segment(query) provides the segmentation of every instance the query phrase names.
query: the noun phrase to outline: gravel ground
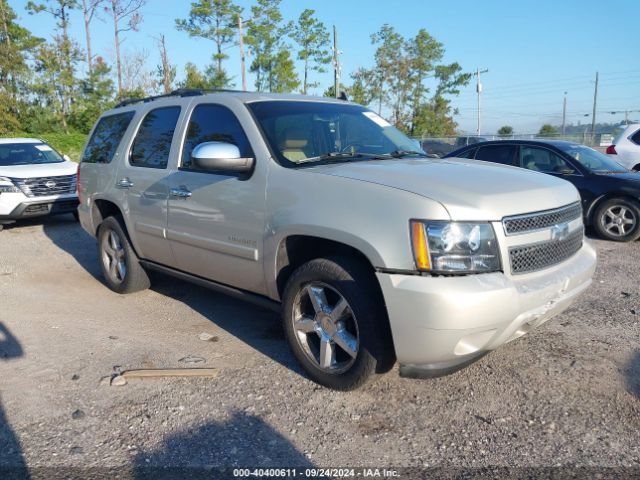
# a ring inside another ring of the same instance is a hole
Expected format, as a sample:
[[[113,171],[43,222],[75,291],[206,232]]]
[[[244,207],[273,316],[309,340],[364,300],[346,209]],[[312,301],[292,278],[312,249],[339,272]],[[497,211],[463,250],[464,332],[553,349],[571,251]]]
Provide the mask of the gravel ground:
[[[586,467],[640,467],[640,289],[640,243],[622,244],[594,240],[600,259],[593,285],[569,311],[454,375],[434,380],[402,380],[395,370],[359,391],[347,393],[329,391],[309,381],[297,365],[284,340],[277,315],[192,285],[160,276],[151,290],[125,297],[111,292],[101,283],[93,239],[67,216],[7,228],[0,236],[0,467],[27,467],[33,477],[51,477],[59,466],[82,477],[101,472],[141,478],[155,467],[187,467],[213,475],[218,467],[440,467],[444,468],[581,466]],[[126,386],[109,386],[99,381],[119,369],[188,367],[181,359],[190,356],[206,360],[196,366],[218,368],[218,378],[131,380]],[[214,336],[211,342],[198,339],[201,332]]]

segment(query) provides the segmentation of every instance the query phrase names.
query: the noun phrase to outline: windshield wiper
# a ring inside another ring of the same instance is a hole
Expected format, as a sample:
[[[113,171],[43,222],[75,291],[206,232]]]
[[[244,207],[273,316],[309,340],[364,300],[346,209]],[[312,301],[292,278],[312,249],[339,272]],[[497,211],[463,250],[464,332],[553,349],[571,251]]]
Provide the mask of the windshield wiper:
[[[298,164],[309,163],[313,162],[326,161],[339,161],[346,158],[361,158],[371,156],[371,154],[360,153],[340,152],[329,152],[325,154],[307,158],[301,160],[294,163]]]
[[[428,155],[423,152],[416,151],[412,150],[405,150],[401,149],[399,150],[394,150],[394,151],[378,155],[374,158],[381,158],[379,159],[390,158],[401,158],[411,156],[428,157]]]

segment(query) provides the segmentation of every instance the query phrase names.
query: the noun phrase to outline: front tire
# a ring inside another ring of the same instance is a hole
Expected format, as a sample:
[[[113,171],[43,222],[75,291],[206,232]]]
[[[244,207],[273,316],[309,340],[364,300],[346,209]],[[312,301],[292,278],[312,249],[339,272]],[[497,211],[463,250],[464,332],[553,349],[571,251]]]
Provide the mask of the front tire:
[[[98,251],[101,269],[107,286],[115,292],[122,294],[132,293],[147,289],[150,285],[149,277],[144,269],[140,264],[137,256],[130,242],[121,217],[111,217],[105,219],[100,225],[98,232]]]
[[[386,311],[375,277],[362,263],[346,257],[314,259],[298,268],[288,280],[283,297],[283,324],[286,336],[295,356],[310,377],[319,384],[338,390],[351,390],[361,387],[376,373],[385,373],[393,367],[395,358]]]
[[[640,236],[640,204],[633,200],[625,198],[612,198],[605,201],[598,206],[594,214],[593,223],[595,229],[600,237],[609,240],[621,242],[627,242],[637,240]]]

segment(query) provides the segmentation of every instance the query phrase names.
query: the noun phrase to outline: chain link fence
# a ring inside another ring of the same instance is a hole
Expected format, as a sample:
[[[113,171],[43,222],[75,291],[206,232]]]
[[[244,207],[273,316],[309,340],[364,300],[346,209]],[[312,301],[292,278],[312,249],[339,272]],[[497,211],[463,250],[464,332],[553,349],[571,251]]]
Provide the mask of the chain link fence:
[[[496,135],[481,135],[434,137],[415,138],[426,153],[438,155],[440,157],[465,146],[484,141],[501,140],[564,140],[589,146],[602,151],[609,145],[611,145],[613,138],[613,134],[598,133],[593,135],[589,132],[585,132],[581,134],[562,135],[562,134],[543,136],[534,133],[528,134]]]

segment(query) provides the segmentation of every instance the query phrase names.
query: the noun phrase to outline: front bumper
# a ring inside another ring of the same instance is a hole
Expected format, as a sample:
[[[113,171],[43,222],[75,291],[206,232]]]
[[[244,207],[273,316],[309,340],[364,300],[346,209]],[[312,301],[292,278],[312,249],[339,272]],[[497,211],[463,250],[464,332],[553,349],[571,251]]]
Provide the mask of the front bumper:
[[[62,214],[75,212],[78,206],[78,201],[77,196],[73,195],[51,198],[41,198],[25,199],[14,206],[12,204],[12,209],[8,213],[0,214],[0,223],[10,223],[15,221],[21,219],[50,215]]]
[[[539,272],[513,277],[498,273],[446,277],[405,275],[377,273],[387,307],[396,354],[402,376],[417,377],[432,377],[450,373],[463,367],[503,344],[522,336],[564,310],[590,285],[596,264],[596,252],[587,240],[574,256],[558,265]]]

